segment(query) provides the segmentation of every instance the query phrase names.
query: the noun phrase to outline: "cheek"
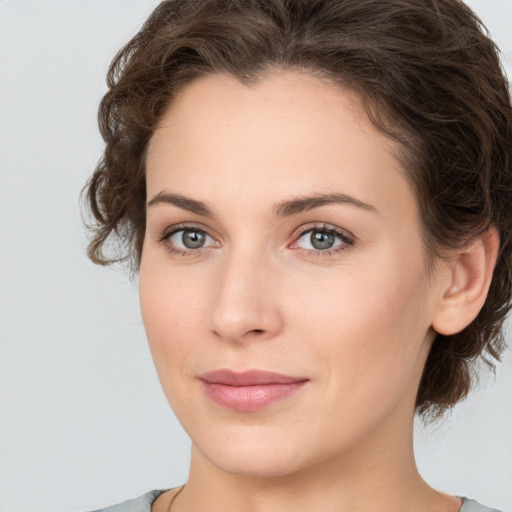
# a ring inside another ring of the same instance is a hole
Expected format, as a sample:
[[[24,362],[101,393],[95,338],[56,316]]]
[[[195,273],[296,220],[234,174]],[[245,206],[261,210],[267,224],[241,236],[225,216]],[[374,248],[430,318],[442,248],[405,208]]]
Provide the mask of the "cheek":
[[[188,352],[192,350],[194,338],[199,331],[202,306],[198,283],[184,278],[171,272],[156,260],[152,263],[149,259],[141,263],[139,275],[139,292],[141,313],[149,345],[156,368],[163,385],[167,389],[165,382],[174,377],[183,374],[184,370],[182,363]]]
[[[420,264],[412,265],[396,250],[380,251],[378,257],[347,264],[337,269],[308,265],[307,272],[288,267],[276,269],[275,284],[259,299],[268,307],[278,307],[284,320],[283,329],[275,339],[275,357],[286,353],[286,359],[324,384],[329,408],[353,411],[365,409],[361,414],[374,410],[377,416],[399,399],[417,371],[418,358],[428,327],[428,309],[425,305],[424,275]],[[188,369],[191,361],[215,359],[219,349],[223,349],[208,331],[208,318],[218,285],[212,268],[195,277],[189,267],[187,271],[174,269],[155,256],[152,262],[149,250],[141,264],[139,279],[141,310],[150,348],[162,386],[173,409],[181,411],[180,397],[187,396]],[[339,409],[340,399],[345,406]],[[277,361],[276,366],[284,363]]]
[[[155,265],[145,267],[141,265],[139,285],[141,312],[149,346],[160,383],[169,404],[180,420],[194,415],[194,409],[190,409],[187,398],[190,394],[190,373],[186,362],[194,359],[197,341],[205,337],[198,335],[200,323],[200,305],[195,287],[189,285],[177,276],[171,276],[168,271]],[[200,423],[200,417],[191,422]]]
[[[424,277],[420,266],[407,268],[396,258],[390,257],[372,265],[340,273],[339,277],[319,284],[307,294],[302,293],[302,302],[299,288],[288,296],[294,297],[297,331],[308,337],[312,356],[316,359],[323,375],[327,375],[331,382],[333,394],[340,391],[350,397],[354,403],[369,403],[381,400],[384,390],[402,391],[406,383],[416,376],[420,366],[420,357],[428,331],[428,309],[422,284]]]

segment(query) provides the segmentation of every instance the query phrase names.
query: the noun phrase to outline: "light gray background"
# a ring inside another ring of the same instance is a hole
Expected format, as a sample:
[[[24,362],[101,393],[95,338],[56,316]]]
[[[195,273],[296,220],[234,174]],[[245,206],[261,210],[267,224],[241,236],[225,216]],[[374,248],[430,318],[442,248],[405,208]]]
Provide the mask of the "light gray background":
[[[150,489],[183,484],[187,474],[189,442],[165,401],[152,364],[139,314],[136,287],[118,272],[93,266],[84,256],[85,243],[78,205],[78,194],[101,153],[102,143],[96,127],[96,107],[105,90],[104,79],[108,65],[116,50],[131,37],[157,2],[150,0],[0,0],[0,363],[0,512],[69,512],[99,507],[140,495]],[[470,496],[496,507],[512,511],[512,356],[509,352],[495,379],[484,378],[482,385],[442,426],[417,431],[417,461],[427,480],[444,491]],[[504,50],[509,74],[512,60],[512,0],[474,0],[468,3],[480,14]]]

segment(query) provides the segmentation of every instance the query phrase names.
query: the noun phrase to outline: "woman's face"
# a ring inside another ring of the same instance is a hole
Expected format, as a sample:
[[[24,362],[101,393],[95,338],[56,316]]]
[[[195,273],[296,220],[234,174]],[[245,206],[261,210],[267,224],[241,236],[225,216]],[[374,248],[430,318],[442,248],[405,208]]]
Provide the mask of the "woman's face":
[[[431,325],[441,287],[435,276],[430,279],[425,266],[417,203],[395,155],[397,148],[368,122],[358,96],[298,72],[281,72],[250,88],[227,76],[211,75],[194,82],[182,90],[151,139],[147,161],[147,227],[140,270],[140,294],[143,319],[155,364],[167,398],[202,458],[229,472],[248,475],[282,475],[356,453],[382,453],[408,439],[418,384],[433,336]]]

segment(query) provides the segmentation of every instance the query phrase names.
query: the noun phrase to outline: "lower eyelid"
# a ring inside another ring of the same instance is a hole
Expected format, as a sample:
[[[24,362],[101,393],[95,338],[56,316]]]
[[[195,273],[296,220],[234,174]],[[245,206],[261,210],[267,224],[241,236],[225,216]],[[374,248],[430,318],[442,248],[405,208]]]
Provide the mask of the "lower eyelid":
[[[203,252],[205,248],[193,249],[189,249],[189,250],[177,248],[176,247],[167,245],[166,248],[167,252],[170,254],[186,257],[194,257],[200,256]]]
[[[331,249],[323,249],[325,250],[317,249],[307,249],[299,247],[293,250],[305,252],[309,255],[317,257],[327,256],[346,251],[352,244],[348,243],[343,243]]]

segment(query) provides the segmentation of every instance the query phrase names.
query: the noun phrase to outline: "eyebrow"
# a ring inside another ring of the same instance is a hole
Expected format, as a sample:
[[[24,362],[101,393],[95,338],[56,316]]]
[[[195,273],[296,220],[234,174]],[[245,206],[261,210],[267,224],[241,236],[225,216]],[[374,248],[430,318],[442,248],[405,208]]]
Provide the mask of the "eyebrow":
[[[317,194],[310,196],[300,196],[278,203],[274,207],[274,213],[276,217],[284,217],[307,211],[319,207],[332,204],[344,204],[354,206],[364,210],[377,213],[377,209],[373,206],[346,194],[340,193],[331,193],[327,194]]]
[[[162,204],[170,204],[180,208],[205,217],[213,217],[213,210],[208,207],[205,203],[187,197],[180,194],[172,193],[166,193],[162,191],[154,196],[146,205],[150,207]]]
[[[338,193],[330,193],[328,194],[317,194],[309,196],[298,196],[285,201],[280,202],[274,205],[273,210],[275,217],[285,217],[308,211],[323,206],[333,204],[344,204],[353,206],[371,212],[378,213],[377,209],[373,206],[346,194]],[[154,206],[161,204],[170,204],[187,211],[206,217],[214,217],[214,210],[205,203],[176,193],[167,193],[162,191],[154,196],[147,204],[148,208]]]

